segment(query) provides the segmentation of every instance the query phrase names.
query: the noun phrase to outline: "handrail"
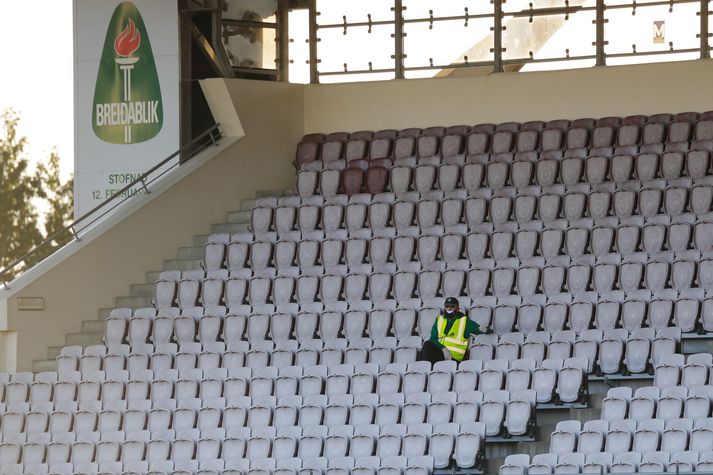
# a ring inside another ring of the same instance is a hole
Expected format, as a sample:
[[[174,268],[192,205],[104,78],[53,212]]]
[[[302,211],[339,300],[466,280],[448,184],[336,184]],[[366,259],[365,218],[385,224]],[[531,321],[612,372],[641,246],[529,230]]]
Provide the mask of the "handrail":
[[[79,233],[93,224],[110,212],[139,193],[129,191],[135,186],[140,184],[146,193],[150,193],[148,186],[180,163],[175,164],[149,180],[149,176],[177,157],[184,155],[186,160],[191,158],[211,145],[217,145],[222,135],[219,124],[215,124],[141,175],[98,205],[52,235],[46,238],[31,250],[5,267],[0,272],[0,285],[8,289],[8,282],[14,277],[11,273],[18,265],[39,254],[41,250],[61,236],[71,233],[78,242],[80,240]],[[48,257],[68,243],[60,242],[56,248],[28,267],[32,267]],[[104,209],[119,198],[124,197],[120,201],[116,202],[111,208]],[[87,222],[84,226],[78,229],[78,224]],[[10,280],[6,277],[11,274]]]

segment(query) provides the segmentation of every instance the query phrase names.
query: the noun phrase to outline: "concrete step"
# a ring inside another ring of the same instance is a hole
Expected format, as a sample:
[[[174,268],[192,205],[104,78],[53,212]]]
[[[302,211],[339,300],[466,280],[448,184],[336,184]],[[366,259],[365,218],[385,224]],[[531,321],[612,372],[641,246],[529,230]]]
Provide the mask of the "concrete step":
[[[572,409],[569,419],[574,420],[578,420],[584,422],[591,420],[599,419],[601,414],[601,409]]]
[[[63,347],[64,346],[52,346],[48,348],[47,353],[47,358],[49,359],[53,359],[57,357],[60,353]]]
[[[589,397],[589,404],[590,408],[597,409],[601,410],[602,404],[603,401],[606,396],[606,393],[598,393],[596,394],[590,394]]]
[[[164,262],[164,270],[178,270],[182,271],[193,270],[197,270],[201,269],[202,259],[170,259],[165,261]]]
[[[193,236],[193,246],[202,247],[206,244],[210,235],[211,234],[202,234],[198,235]]]
[[[130,296],[135,297],[152,297],[154,293],[154,284],[150,283],[143,284],[130,284]]]
[[[57,367],[56,360],[52,359],[46,360],[34,360],[32,364],[32,371],[35,373],[46,371],[56,371]]]
[[[213,224],[211,228],[211,233],[227,233],[232,234],[241,232],[245,232],[249,231],[248,224],[246,223],[239,224],[233,223],[219,223],[217,224]]]
[[[103,334],[105,326],[105,320],[87,320],[82,322],[81,329],[82,333],[99,333]]]
[[[539,422],[535,430],[535,436],[536,440],[541,441],[547,441],[548,443],[552,432],[555,430],[556,426],[554,425],[540,425]]]
[[[159,278],[160,276],[161,271],[149,271],[147,272],[146,273],[146,283],[154,284]]]
[[[227,213],[226,220],[227,223],[240,224],[245,224],[250,223],[251,215],[251,210],[244,210],[242,211],[232,211]]]
[[[505,457],[493,457],[495,458],[486,459],[485,463],[483,468],[484,474],[498,474],[500,466],[504,464]]]
[[[204,255],[204,249],[202,246],[198,247],[182,247],[178,249],[177,255],[178,259],[202,259]]]
[[[537,422],[537,426],[549,426],[547,425],[555,426],[559,421],[568,419],[570,414],[570,407],[563,408],[538,410],[536,414]]]
[[[124,296],[115,298],[115,303],[117,308],[124,307],[132,308],[136,309],[137,308],[152,307],[151,297],[131,296]]]
[[[284,196],[285,194],[285,190],[259,190],[255,192],[255,197],[257,198],[278,196],[276,197]]]
[[[85,347],[102,343],[101,339],[103,335],[103,332],[91,333],[85,332],[80,333],[70,333],[66,335],[65,340],[65,346],[72,346],[76,345],[80,346]]]
[[[105,320],[109,318],[110,314],[113,309],[113,307],[111,308],[100,308],[97,313],[98,319],[99,320]]]
[[[536,441],[534,442],[519,442],[516,447],[511,453],[526,453],[532,456],[537,454],[549,452],[549,441],[546,442],[542,441]]]
[[[243,211],[249,211],[255,206],[256,200],[254,199],[245,199],[241,201],[240,206],[240,210]]]

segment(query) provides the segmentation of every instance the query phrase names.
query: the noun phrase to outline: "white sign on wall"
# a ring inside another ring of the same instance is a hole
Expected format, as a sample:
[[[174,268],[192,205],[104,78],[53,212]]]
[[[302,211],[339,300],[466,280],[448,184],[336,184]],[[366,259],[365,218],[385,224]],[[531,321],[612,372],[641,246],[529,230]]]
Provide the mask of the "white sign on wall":
[[[177,0],[74,0],[75,100],[75,217],[79,217],[119,191],[143,173],[179,149],[179,45]],[[130,192],[143,193],[140,185]]]

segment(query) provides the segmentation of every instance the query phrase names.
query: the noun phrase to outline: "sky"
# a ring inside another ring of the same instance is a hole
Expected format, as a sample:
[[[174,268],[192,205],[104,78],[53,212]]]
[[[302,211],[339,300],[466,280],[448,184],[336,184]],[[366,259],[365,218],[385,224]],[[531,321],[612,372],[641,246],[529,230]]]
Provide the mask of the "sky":
[[[27,156],[34,162],[46,160],[53,148],[57,149],[61,158],[61,170],[63,178],[72,173],[74,167],[73,158],[73,37],[72,0],[36,0],[30,1],[0,0],[0,16],[3,25],[0,32],[0,111],[11,108],[18,112],[21,120],[20,133],[28,139]]]

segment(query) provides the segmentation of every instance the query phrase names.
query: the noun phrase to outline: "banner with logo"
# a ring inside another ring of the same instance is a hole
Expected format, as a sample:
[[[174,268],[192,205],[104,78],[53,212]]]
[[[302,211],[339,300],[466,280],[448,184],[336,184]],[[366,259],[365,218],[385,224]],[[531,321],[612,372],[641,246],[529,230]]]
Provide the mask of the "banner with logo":
[[[75,56],[75,217],[79,217],[119,191],[143,173],[179,149],[179,29],[177,0],[74,0]],[[143,193],[143,188],[139,186],[128,193]]]

